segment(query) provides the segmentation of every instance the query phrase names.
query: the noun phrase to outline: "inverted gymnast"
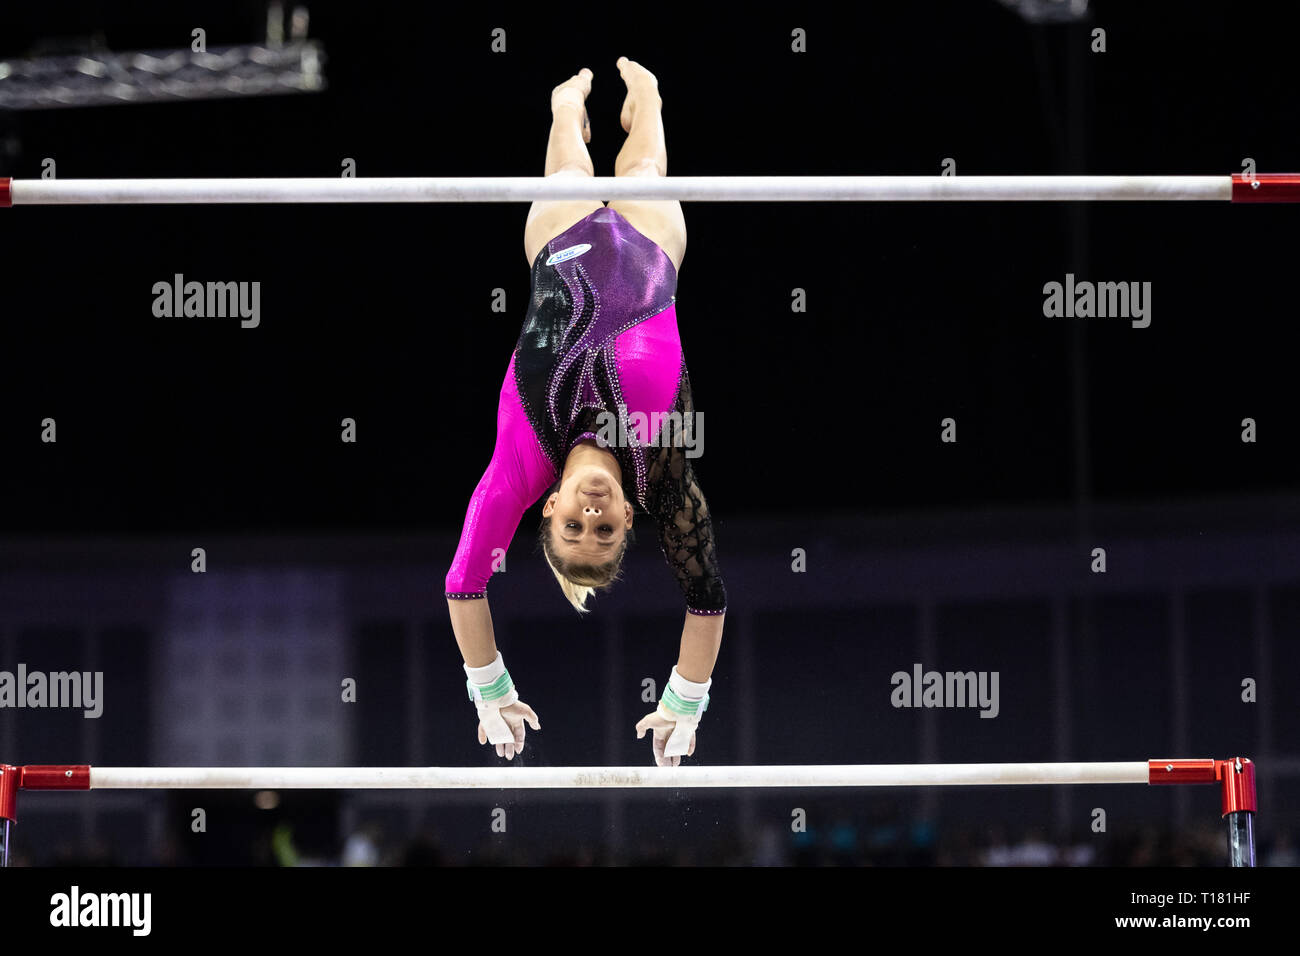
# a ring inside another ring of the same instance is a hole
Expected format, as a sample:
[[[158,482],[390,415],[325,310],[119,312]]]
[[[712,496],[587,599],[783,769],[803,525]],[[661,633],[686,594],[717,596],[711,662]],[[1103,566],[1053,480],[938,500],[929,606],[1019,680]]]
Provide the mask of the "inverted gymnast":
[[[722,637],[727,597],[717,563],[710,515],[676,424],[695,420],[674,305],[677,276],[687,243],[684,218],[679,201],[534,201],[525,224],[525,251],[532,270],[532,300],[501,386],[494,453],[470,500],[455,558],[445,581],[451,624],[465,663],[469,695],[478,709],[478,741],[495,745],[497,755],[510,759],[524,747],[526,725],[539,732],[539,717],[519,696],[496,646],[486,592],[496,556],[504,555],[526,509],[545,495],[539,532],[542,551],[566,599],[582,614],[589,596],[614,584],[632,533],[634,500],[656,524],[663,552],[685,596],[686,612],[678,659],[656,709],[634,725],[639,740],[651,731],[653,757],[659,766],[675,766],[693,751]],[[627,137],[616,159],[615,176],[665,176],[667,159],[657,79],[643,67],[623,56],[616,63],[628,90],[620,118]],[[545,166],[546,176],[594,176],[587,148],[591,134],[585,104],[594,74],[585,68],[551,92],[552,116]],[[626,422],[611,443],[611,421]]]

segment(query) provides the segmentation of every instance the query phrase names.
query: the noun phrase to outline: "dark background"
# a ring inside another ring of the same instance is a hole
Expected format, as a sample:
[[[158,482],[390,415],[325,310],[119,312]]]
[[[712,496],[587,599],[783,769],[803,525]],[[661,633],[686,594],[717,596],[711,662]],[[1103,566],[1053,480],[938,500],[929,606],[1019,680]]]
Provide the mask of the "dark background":
[[[736,742],[697,761],[774,763],[1067,759],[1258,755],[1277,796],[1296,793],[1292,706],[1300,530],[1293,365],[1296,216],[1292,207],[1189,203],[694,203],[685,208],[690,240],[678,288],[678,317],[708,444],[696,467],[714,512],[731,601],[712,722]],[[1,665],[39,667],[64,633],[73,667],[94,644],[100,664],[163,657],[165,575],[187,572],[190,547],[209,546],[214,573],[262,574],[284,564],[346,571],[348,673],[403,687],[416,641],[430,649],[421,694],[444,701],[391,749],[391,726],[425,704],[389,690],[348,714],[353,763],[495,761],[467,742],[472,727],[440,591],[467,501],[492,451],[497,391],[529,299],[521,204],[18,208],[2,213],[0,248],[6,291],[0,310],[0,559],[6,574]],[[613,61],[625,53],[658,74],[673,175],[936,174],[949,156],[960,174],[1231,174],[1252,156],[1262,172],[1298,169],[1295,31],[1273,5],[1096,2],[1084,23],[1036,26],[991,1],[756,11],[732,20],[692,7],[621,5],[492,9],[449,5],[311,4],[311,36],[325,43],[328,90],[317,95],[0,113],[0,174],[29,179],[53,156],[60,177],[334,176],[349,156],[362,176],[541,175],[552,87],[585,65],[596,72],[589,108],[597,174],[612,175],[623,91]],[[605,729],[563,715],[585,656],[603,659],[630,727],[643,674],[662,681],[673,661],[681,604],[645,535],[622,587],[576,624],[531,546],[532,512],[511,551],[513,578],[492,587],[501,645],[527,700],[554,695],[550,764],[643,762],[646,753],[597,748]],[[835,805],[850,831],[799,858],[943,862],[932,833],[963,830],[946,862],[979,862],[978,847],[1015,844],[997,821],[1034,823],[1063,845],[1090,841],[1085,809],[1041,791],[1017,791],[1014,806],[982,794],[866,810],[847,796]],[[266,19],[260,3],[10,5],[0,57],[71,47],[97,33],[111,50],[183,47],[199,25],[213,47],[259,39]],[[168,679],[144,662],[119,678],[136,682],[134,717],[114,710],[89,744],[45,714],[3,715],[22,762],[82,761],[114,733],[134,741],[105,763],[151,763]],[[891,711],[886,676],[917,658],[941,669],[999,669],[1022,678],[1000,721]],[[262,324],[152,317],[153,283],[185,278],[262,282]],[[1153,321],[1044,319],[1042,286],[1069,273],[1096,281],[1152,282]],[[1219,838],[1208,791],[1192,802],[1163,791],[1136,799],[1168,863],[1198,822]],[[713,859],[752,860],[763,812],[704,811],[733,838]],[[642,833],[633,821],[531,802],[543,848],[592,818]],[[356,593],[395,579],[414,582],[390,615],[357,612]],[[692,822],[671,802],[650,843],[671,857]],[[121,595],[119,573],[152,596],[106,620],[93,595]],[[1103,587],[1087,571],[1091,548],[1129,542]],[[83,843],[105,838],[121,859],[133,841],[83,814]],[[1251,708],[1236,690],[1243,675],[1270,681],[1276,696]],[[814,555],[806,580],[788,572],[793,547]],[[864,846],[883,831],[902,849],[873,858]],[[1112,845],[1093,860],[1153,862]],[[851,725],[855,695],[869,696],[871,721]],[[635,859],[631,849],[604,852],[597,827],[591,858]],[[957,419],[958,444],[939,442],[940,419]],[[341,418],[358,420],[358,443],[338,441]],[[38,441],[44,417],[58,420],[58,444]],[[789,52],[792,28],[808,31],[808,53]],[[1107,52],[1089,52],[1092,28],[1107,30]],[[1258,421],[1257,443],[1239,440],[1244,417]],[[507,30],[507,53],[490,52],[493,28]],[[806,290],[808,312],[790,312],[792,289]],[[490,309],[496,288],[507,291],[507,314]],[[415,831],[415,809],[388,836]],[[1220,862],[1216,841],[1195,860]]]

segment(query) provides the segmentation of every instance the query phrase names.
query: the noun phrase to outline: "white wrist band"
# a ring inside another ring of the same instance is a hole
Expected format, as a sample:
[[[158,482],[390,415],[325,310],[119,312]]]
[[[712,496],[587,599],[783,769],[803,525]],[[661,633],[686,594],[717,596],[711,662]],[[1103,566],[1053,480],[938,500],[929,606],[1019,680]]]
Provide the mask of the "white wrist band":
[[[684,699],[693,700],[700,700],[706,697],[712,682],[711,678],[702,683],[693,682],[688,680],[681,675],[676,666],[674,666],[667,685]]]
[[[469,680],[476,684],[484,685],[489,684],[501,677],[506,671],[502,655],[498,649],[495,659],[487,665],[475,668],[465,664],[464,669]]]
[[[485,707],[497,709],[515,703],[518,699],[518,694],[514,687],[513,682],[504,664],[502,654],[498,651],[496,658],[491,664],[476,668],[464,664],[464,669],[467,675],[467,688],[469,699],[475,702],[481,713]]]

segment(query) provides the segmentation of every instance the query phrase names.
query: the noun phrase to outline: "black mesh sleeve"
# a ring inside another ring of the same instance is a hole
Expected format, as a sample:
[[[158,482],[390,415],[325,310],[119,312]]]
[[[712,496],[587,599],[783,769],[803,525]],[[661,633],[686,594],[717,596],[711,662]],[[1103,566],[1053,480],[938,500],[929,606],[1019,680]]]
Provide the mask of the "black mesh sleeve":
[[[658,528],[663,553],[686,598],[688,611],[701,614],[722,614],[726,608],[726,593],[718,565],[713,525],[704,495],[695,476],[681,430],[683,423],[694,422],[694,411],[688,375],[683,361],[678,396],[674,408],[675,416],[669,418],[661,429],[659,447],[649,449],[646,489],[646,508]]]

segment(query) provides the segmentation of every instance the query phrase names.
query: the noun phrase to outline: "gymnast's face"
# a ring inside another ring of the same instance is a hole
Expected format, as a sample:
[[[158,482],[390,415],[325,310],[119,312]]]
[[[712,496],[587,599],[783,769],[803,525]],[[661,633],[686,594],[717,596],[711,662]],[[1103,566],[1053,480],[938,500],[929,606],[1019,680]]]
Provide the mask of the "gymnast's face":
[[[543,507],[543,516],[551,520],[551,539],[554,550],[564,561],[591,564],[603,564],[613,559],[618,552],[632,523],[633,508],[626,500],[621,487],[606,470],[594,465],[585,465],[566,470],[559,491],[550,495]]]

